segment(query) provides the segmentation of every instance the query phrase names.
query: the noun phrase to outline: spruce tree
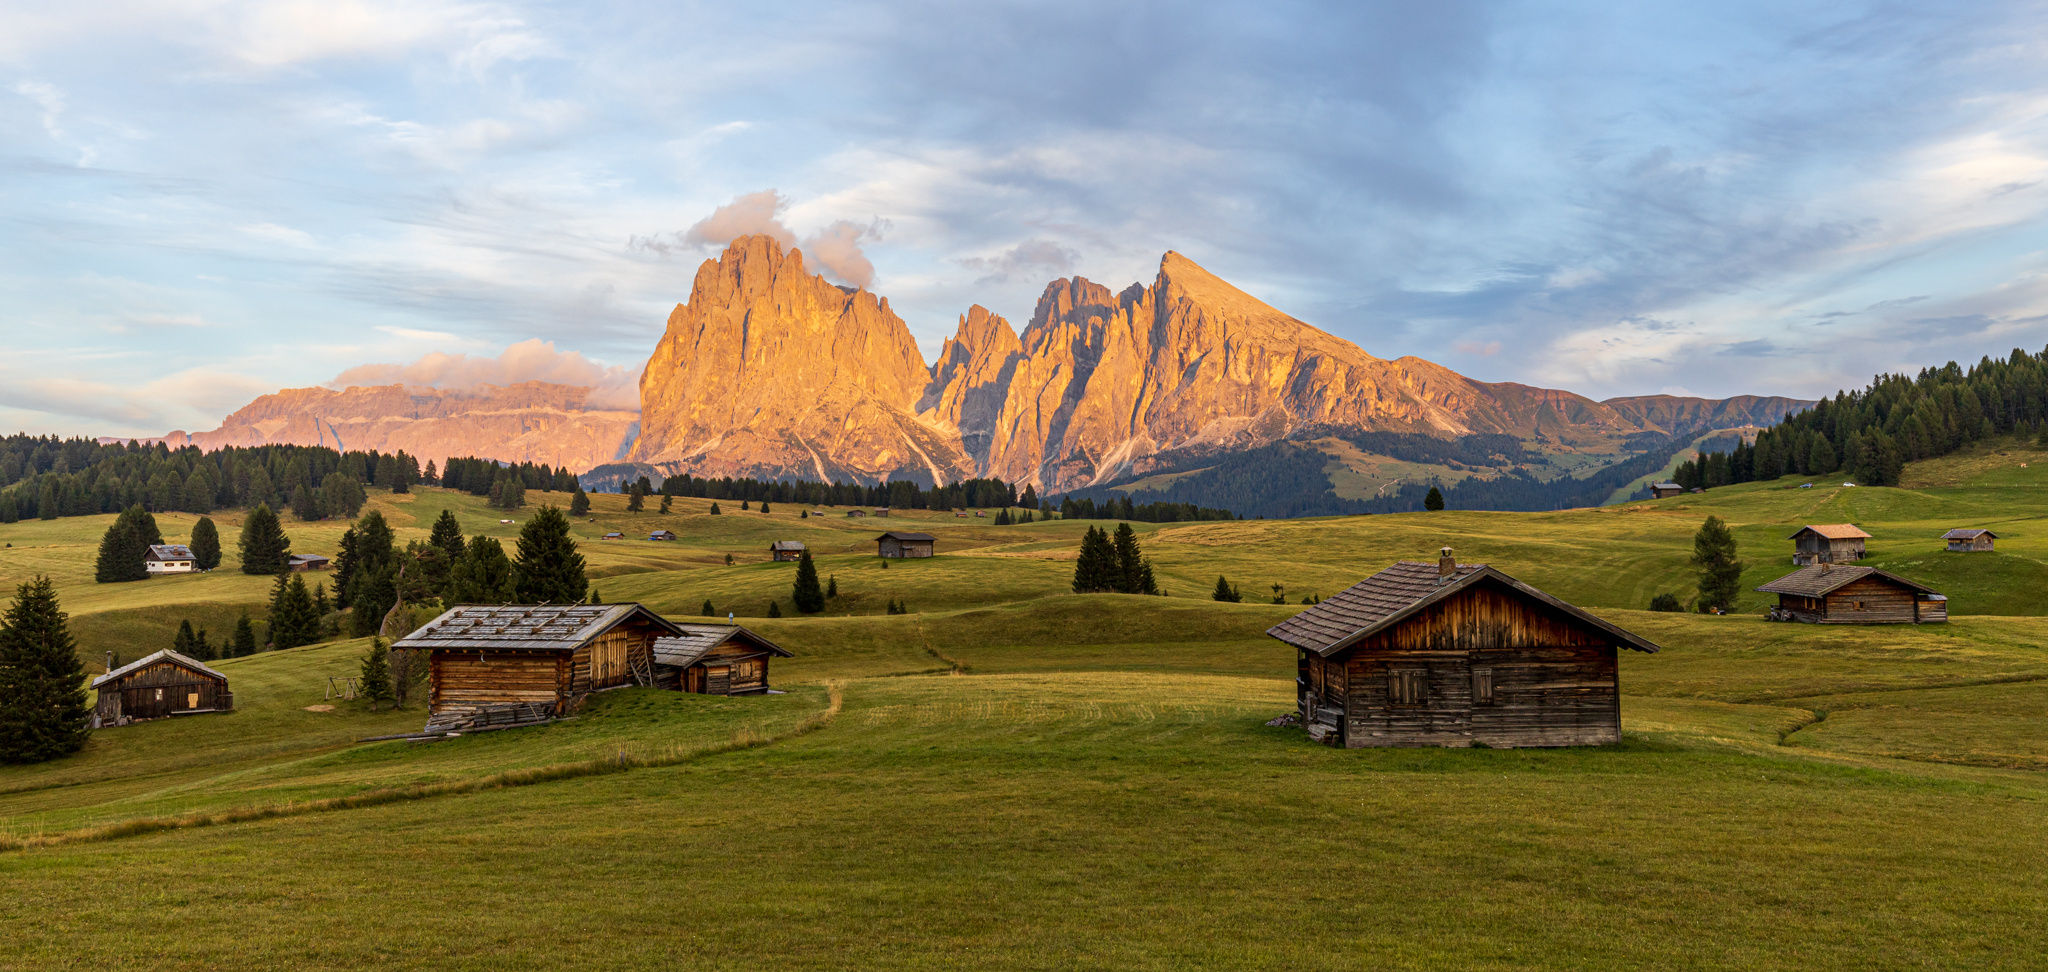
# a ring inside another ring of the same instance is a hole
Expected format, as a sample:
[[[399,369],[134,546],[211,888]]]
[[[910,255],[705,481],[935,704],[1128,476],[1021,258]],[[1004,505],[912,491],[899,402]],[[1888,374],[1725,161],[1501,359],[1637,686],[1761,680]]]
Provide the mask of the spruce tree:
[[[831,575],[828,579],[828,584],[826,590],[826,597],[830,599],[838,597],[839,593],[836,583],[836,575]]]
[[[1428,511],[1440,511],[1444,509],[1444,500],[1440,491],[1436,486],[1432,485],[1427,494],[1424,501],[1424,508]]]
[[[430,535],[429,543],[446,553],[448,563],[452,564],[465,553],[466,543],[458,521],[452,511],[444,509],[436,520]]]
[[[1075,593],[1099,593],[1117,590],[1119,585],[1118,569],[1115,551],[1106,532],[1091,525],[1084,534],[1076,564],[1072,587]]]
[[[659,512],[663,514],[668,514],[671,512],[673,495],[663,494],[659,508]]]
[[[1242,601],[1242,593],[1238,588],[1230,584],[1225,576],[1219,575],[1215,590],[1212,594],[1213,601],[1237,603]]]
[[[145,547],[164,544],[165,540],[152,514],[139,504],[134,504],[120,515],[119,521],[128,523],[135,532],[140,541]]]
[[[703,602],[701,615],[707,617],[716,617],[716,611],[711,601],[708,599]]]
[[[768,610],[767,617],[772,618],[780,618],[782,615],[779,606],[779,602],[771,601]]]
[[[209,639],[207,629],[201,628],[196,631],[192,643],[192,651],[189,656],[200,661],[210,661],[215,660],[219,657],[213,644]]]
[[[86,743],[90,711],[86,696],[85,671],[68,628],[68,617],[61,609],[54,587],[46,576],[39,576],[18,586],[14,602],[0,619],[0,763],[40,762],[76,752]]]
[[[190,657],[194,657],[194,632],[189,619],[182,619],[173,641],[172,650],[180,654]]]
[[[558,508],[550,505],[543,507],[526,522],[517,541],[514,562],[516,591],[520,602],[570,604],[582,601],[588,593],[584,559],[571,535],[569,521]]]
[[[266,504],[259,503],[245,518],[240,537],[241,569],[246,574],[256,575],[279,574],[287,570],[290,542],[275,514]]]
[[[1699,610],[1704,613],[1713,608],[1729,609],[1738,593],[1742,563],[1736,559],[1737,550],[1735,538],[1718,516],[1710,515],[1695,536],[1695,551],[1690,562],[1699,572]]]
[[[1139,543],[1131,526],[1127,523],[1120,523],[1113,540],[1113,548],[1115,557],[1114,590],[1123,593],[1138,594],[1145,593],[1143,577],[1144,562]]]
[[[709,511],[709,515],[722,515],[720,507],[718,503],[714,501],[710,506]]]
[[[325,515],[325,511],[317,500],[313,490],[306,484],[302,482],[294,489],[290,504],[293,514],[302,521],[317,521]]]
[[[202,570],[212,570],[219,566],[222,556],[221,544],[217,528],[212,518],[202,516],[195,524],[191,534],[190,547],[195,559],[195,565]]]
[[[636,513],[644,510],[644,497],[636,483],[628,490],[627,511]]]
[[[579,483],[575,489],[571,499],[569,510],[571,515],[580,517],[587,515],[590,509],[590,499]],[[668,499],[664,497],[663,512],[667,512]]]
[[[124,516],[117,519],[104,534],[99,546],[95,569],[95,581],[101,583],[110,583],[142,580],[148,577],[145,558],[147,549],[129,519]]]
[[[501,542],[496,538],[480,535],[471,539],[462,557],[450,570],[446,599],[448,604],[502,604],[516,600],[513,579],[513,565],[504,552]]]
[[[323,583],[316,583],[313,592],[313,603],[315,614],[323,618],[327,613],[334,610]]]
[[[770,513],[770,504],[764,500],[761,505],[760,510],[761,513],[766,514]]]
[[[242,657],[254,654],[258,650],[253,623],[245,611],[238,619],[230,646],[223,654],[227,657]]]
[[[382,703],[396,702],[396,698],[391,680],[387,646],[381,638],[373,638],[361,663],[360,672],[361,692],[363,697],[370,701],[373,712]]]
[[[792,603],[799,612],[810,614],[822,611],[825,605],[825,595],[820,586],[815,565],[810,553],[808,548],[800,553],[795,581],[793,585]]]

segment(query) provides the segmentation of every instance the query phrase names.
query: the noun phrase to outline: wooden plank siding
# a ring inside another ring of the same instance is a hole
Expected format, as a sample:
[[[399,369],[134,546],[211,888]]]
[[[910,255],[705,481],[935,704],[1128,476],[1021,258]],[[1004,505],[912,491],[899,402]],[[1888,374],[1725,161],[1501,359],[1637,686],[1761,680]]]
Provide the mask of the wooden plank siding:
[[[1609,645],[1567,647],[1502,647],[1476,651],[1413,651],[1350,655],[1344,743],[1347,747],[1469,745],[1476,742],[1498,747],[1601,745],[1620,740],[1617,651]],[[1423,687],[1421,702],[1404,704],[1394,698],[1401,674],[1420,673]],[[1485,703],[1474,698],[1475,672],[1483,672],[1493,698]]]
[[[166,660],[144,667],[98,687],[94,711],[104,725],[113,725],[123,720],[156,719],[187,712],[224,711],[233,709],[233,696],[225,680],[194,671],[172,661]]]
[[[524,703],[544,704],[559,710],[567,675],[564,656],[553,652],[488,652],[468,653],[441,651],[432,653],[430,665],[431,703],[434,707]]]

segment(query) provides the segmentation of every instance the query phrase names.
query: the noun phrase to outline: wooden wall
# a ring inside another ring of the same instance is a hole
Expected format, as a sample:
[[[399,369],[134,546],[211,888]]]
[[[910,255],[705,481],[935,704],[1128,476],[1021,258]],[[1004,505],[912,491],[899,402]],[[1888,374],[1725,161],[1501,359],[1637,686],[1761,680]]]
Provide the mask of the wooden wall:
[[[635,671],[652,675],[654,666],[653,643],[656,636],[668,632],[644,621],[635,620],[620,624],[569,656],[570,676],[567,691],[571,697],[621,685],[636,684]]]
[[[226,680],[195,671],[165,659],[131,673],[114,682],[103,684],[97,690],[95,713],[104,725],[113,725],[125,720],[162,718],[181,712],[230,710],[233,706],[233,697]]]
[[[515,703],[541,703],[558,709],[563,698],[566,679],[565,656],[559,652],[478,652],[434,651],[430,663],[431,704],[437,711],[446,706],[466,706]]]

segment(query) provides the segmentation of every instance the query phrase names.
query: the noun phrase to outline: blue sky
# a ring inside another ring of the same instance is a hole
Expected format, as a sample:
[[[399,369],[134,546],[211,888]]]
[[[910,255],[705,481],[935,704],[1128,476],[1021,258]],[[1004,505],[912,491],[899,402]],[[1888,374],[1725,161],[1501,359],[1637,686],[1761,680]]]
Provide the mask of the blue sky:
[[[931,357],[971,302],[1023,324],[1047,279],[1078,273],[1114,288],[1151,279],[1162,251],[1176,249],[1273,305],[1384,357],[1419,354],[1477,378],[1566,388],[1596,397],[1651,393],[1820,395],[1892,371],[2048,344],[2048,43],[2043,4],[1064,3],[608,4],[179,0],[61,5],[0,1],[0,427],[74,435],[203,430],[257,394],[340,378],[451,384],[539,377],[603,383],[629,396],[634,375],[719,234],[772,221],[835,276],[887,295]]]

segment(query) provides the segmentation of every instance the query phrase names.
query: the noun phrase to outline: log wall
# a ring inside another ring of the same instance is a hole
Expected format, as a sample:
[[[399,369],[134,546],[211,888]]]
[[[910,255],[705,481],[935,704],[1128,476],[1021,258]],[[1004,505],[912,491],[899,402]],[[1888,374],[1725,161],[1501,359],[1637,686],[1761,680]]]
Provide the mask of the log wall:
[[[195,671],[165,659],[98,687],[94,714],[107,726],[135,720],[160,718],[183,712],[223,711],[233,709],[233,697],[226,680]]]
[[[482,704],[541,703],[559,709],[566,695],[566,658],[559,652],[464,652],[438,651],[432,654],[430,666],[430,703],[437,711],[446,706],[469,706]]]

